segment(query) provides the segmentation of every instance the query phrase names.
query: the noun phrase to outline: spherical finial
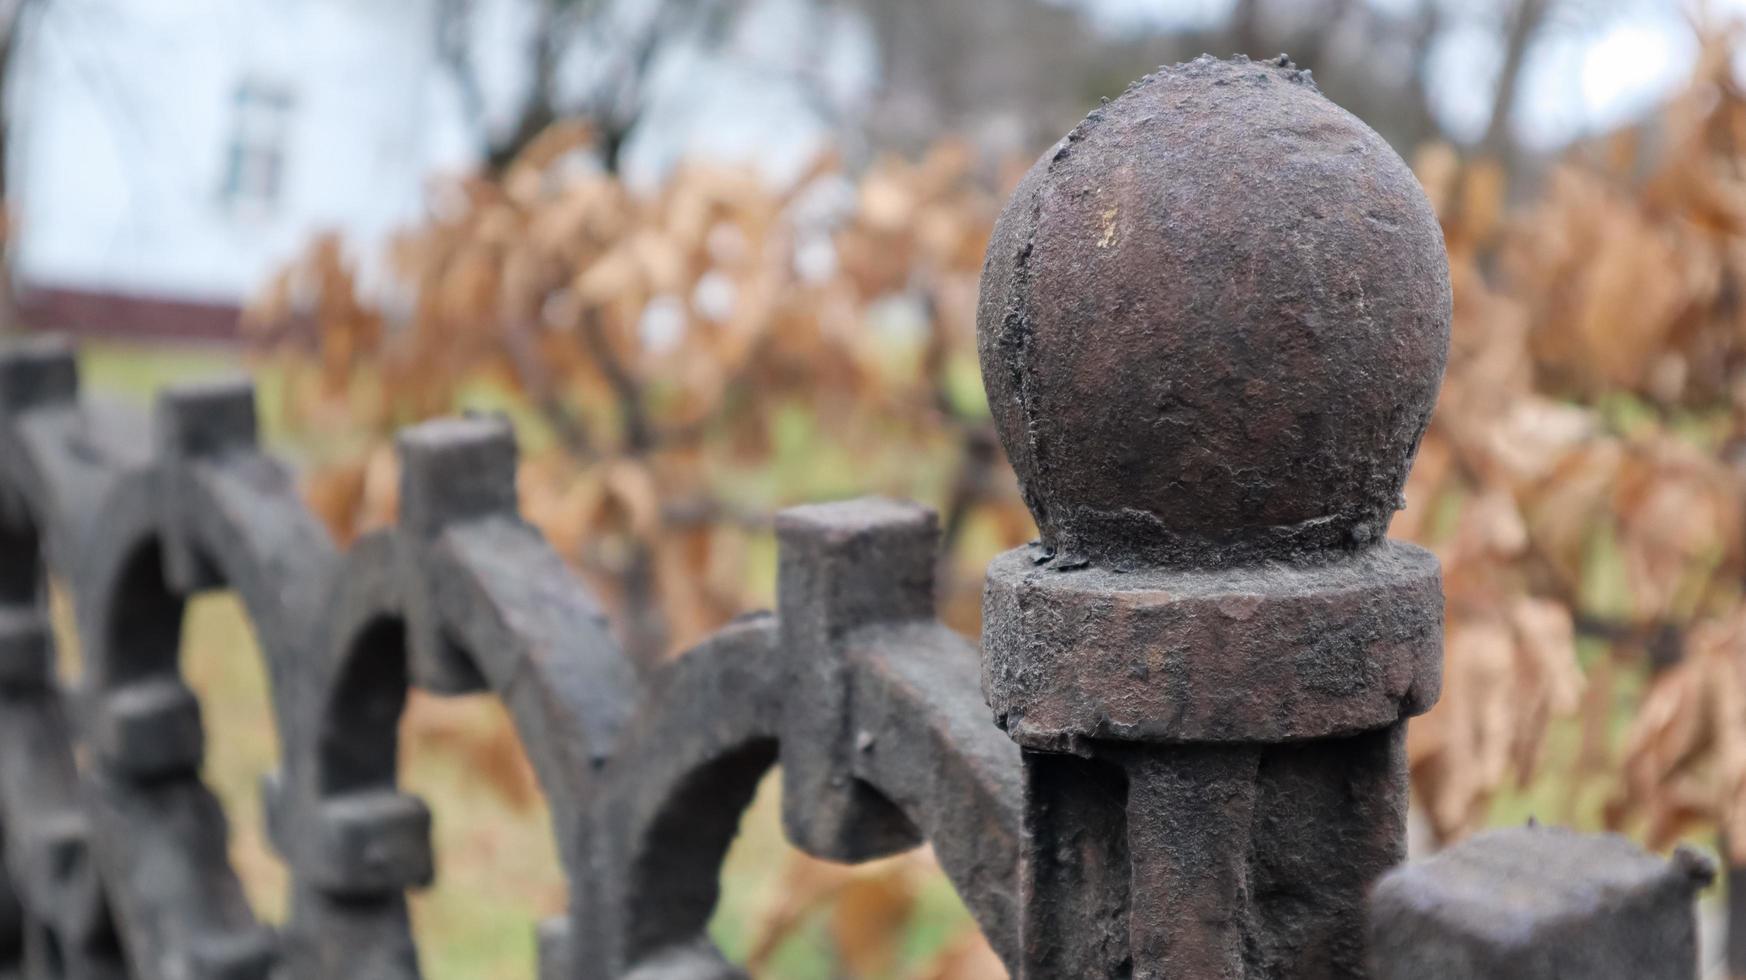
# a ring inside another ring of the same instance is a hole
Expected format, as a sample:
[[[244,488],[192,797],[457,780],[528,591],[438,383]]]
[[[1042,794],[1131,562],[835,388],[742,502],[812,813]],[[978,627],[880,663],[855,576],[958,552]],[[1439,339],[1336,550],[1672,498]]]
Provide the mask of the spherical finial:
[[[1382,537],[1434,404],[1447,354],[1452,294],[1439,222],[1410,170],[1376,132],[1326,99],[1291,63],[1203,58],[1150,75],[1093,113],[1033,166],[1001,216],[990,244],[978,314],[981,367],[998,429],[1048,549],[1076,563],[1213,565],[1270,558],[1303,559],[1360,548]]]

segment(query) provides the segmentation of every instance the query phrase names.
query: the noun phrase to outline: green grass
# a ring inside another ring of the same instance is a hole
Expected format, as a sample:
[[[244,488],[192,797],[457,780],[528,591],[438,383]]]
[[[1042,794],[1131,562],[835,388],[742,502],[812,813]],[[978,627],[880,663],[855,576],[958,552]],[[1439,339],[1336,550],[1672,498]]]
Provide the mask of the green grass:
[[[80,382],[86,389],[118,396],[144,404],[148,403],[162,386],[236,374],[244,369],[241,353],[226,348],[197,346],[149,346],[87,341],[79,346]]]

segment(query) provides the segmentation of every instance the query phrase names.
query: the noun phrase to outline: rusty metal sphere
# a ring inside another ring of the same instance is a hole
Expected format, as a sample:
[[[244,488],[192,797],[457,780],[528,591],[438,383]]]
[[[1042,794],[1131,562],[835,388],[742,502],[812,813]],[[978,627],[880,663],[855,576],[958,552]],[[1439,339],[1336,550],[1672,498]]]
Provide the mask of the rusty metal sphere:
[[[997,427],[1055,563],[1214,565],[1264,559],[1311,560],[1361,548],[1383,536],[1434,404],[1447,354],[1452,294],[1439,222],[1409,168],[1375,131],[1325,98],[1291,62],[1203,58],[1149,75],[1091,114],[1033,166],[1002,214],[989,246],[978,313],[980,362]]]

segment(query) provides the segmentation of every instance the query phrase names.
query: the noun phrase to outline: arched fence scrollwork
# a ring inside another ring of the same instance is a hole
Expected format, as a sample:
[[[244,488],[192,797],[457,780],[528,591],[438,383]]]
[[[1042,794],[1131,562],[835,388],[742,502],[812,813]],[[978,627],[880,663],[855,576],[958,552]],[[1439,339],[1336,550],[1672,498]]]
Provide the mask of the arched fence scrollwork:
[[[725,978],[739,975],[706,938],[720,862],[761,777],[781,765],[786,836],[808,854],[857,863],[929,843],[1000,959],[1019,978],[1483,977],[1690,977],[1694,963],[1691,897],[1710,872],[1698,857],[1651,858],[1619,840],[1529,827],[1485,836],[1405,867],[1405,720],[1435,702],[1441,665],[1441,595],[1435,559],[1382,535],[1434,400],[1448,340],[1448,272],[1434,218],[1397,156],[1287,64],[1202,60],[1153,74],[1086,119],[1027,175],[991,241],[978,325],[993,414],[1043,536],[990,565],[980,649],[935,620],[936,519],[924,507],[874,499],[796,507],[778,515],[778,608],[743,617],[671,662],[641,667],[623,656],[599,607],[516,508],[514,437],[497,418],[440,419],[402,432],[399,523],[340,552],[300,500],[291,472],[260,447],[251,387],[227,381],[166,390],[149,417],[83,395],[72,350],[39,338],[0,351],[0,977],[168,980],[416,978],[420,969],[404,895],[433,878],[430,810],[396,783],[397,728],[408,690],[493,693],[506,707],[547,796],[569,893],[568,914],[536,930],[542,978]],[[226,853],[226,815],[200,775],[206,731],[178,662],[185,601],[212,588],[235,590],[260,640],[283,758],[261,787],[269,838],[293,874],[289,921],[275,930],[256,920]],[[44,589],[52,575],[70,594],[83,655],[77,680],[59,679]]]

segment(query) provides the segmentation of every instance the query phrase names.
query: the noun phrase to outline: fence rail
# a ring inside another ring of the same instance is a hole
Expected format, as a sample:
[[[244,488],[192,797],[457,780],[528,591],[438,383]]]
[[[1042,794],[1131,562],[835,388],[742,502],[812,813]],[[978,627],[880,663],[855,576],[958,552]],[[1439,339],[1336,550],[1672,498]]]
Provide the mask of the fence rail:
[[[934,618],[935,517],[923,507],[874,499],[793,508],[778,515],[778,608],[740,619],[680,658],[646,667],[623,657],[597,604],[516,509],[516,446],[507,424],[492,418],[441,419],[402,432],[399,523],[340,552],[300,500],[291,472],[259,447],[252,389],[232,380],[166,390],[150,420],[81,395],[71,350],[39,339],[0,354],[0,977],[183,980],[418,976],[405,893],[433,878],[430,810],[396,785],[396,731],[408,690],[492,693],[504,702],[546,794],[569,891],[568,914],[537,929],[541,977],[736,977],[706,936],[722,858],[761,777],[780,763],[787,838],[811,855],[857,863],[929,843],[998,955],[1018,978],[1480,977],[1690,977],[1694,960],[1691,896],[1710,873],[1700,858],[1656,859],[1618,840],[1528,828],[1485,837],[1405,868],[1404,724],[1435,701],[1441,664],[1441,597],[1435,559],[1381,535],[1433,403],[1448,339],[1448,278],[1435,221],[1400,160],[1287,64],[1203,60],[1153,75],[1092,116],[1038,163],[996,228],[980,311],[983,364],[994,414],[1044,536],[990,565],[980,651]],[[293,873],[290,920],[278,930],[258,922],[227,859],[225,814],[202,778],[201,706],[178,671],[181,612],[192,594],[234,589],[252,621],[267,668],[282,760],[262,789],[269,838]],[[68,589],[82,645],[82,676],[62,689],[44,599],[48,574]]]

